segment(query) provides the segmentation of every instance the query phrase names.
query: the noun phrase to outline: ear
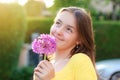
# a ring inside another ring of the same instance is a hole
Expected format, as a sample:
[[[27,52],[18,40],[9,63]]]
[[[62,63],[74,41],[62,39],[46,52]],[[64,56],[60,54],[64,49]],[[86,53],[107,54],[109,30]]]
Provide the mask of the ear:
[[[81,42],[80,40],[76,42],[77,45],[82,43]]]

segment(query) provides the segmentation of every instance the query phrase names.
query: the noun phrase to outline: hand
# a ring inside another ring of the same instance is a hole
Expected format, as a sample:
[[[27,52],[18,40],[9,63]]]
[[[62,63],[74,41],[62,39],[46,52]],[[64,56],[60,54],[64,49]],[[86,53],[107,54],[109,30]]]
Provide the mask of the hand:
[[[42,60],[34,70],[34,75],[35,79],[33,80],[50,80],[55,76],[55,72],[53,67],[51,63],[46,60],[43,60],[43,62]]]

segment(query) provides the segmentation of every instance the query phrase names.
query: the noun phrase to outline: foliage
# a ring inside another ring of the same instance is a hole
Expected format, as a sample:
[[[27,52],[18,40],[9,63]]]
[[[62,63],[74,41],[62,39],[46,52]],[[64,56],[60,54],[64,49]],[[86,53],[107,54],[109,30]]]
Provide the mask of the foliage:
[[[43,10],[46,8],[44,3],[41,1],[29,0],[25,5],[24,7],[26,11],[28,16],[40,16],[41,15]]]
[[[80,7],[89,8],[89,5],[91,0],[54,0],[54,5],[52,7],[53,12],[54,11],[58,11],[59,9],[63,7],[74,6]]]
[[[120,0],[106,0],[106,2],[112,1],[114,3],[118,5],[120,4]]]
[[[120,36],[119,38],[120,34],[120,31],[119,33],[120,27],[120,23],[119,21],[115,22],[116,21],[112,22],[114,21],[103,21],[99,22],[94,22],[95,37],[96,44],[96,48],[97,60],[99,60],[111,58],[119,58],[120,54],[119,55],[120,51],[120,48],[119,50],[120,44],[119,40],[120,42]]]
[[[21,48],[23,43],[27,24],[26,23],[26,16],[24,11],[22,7],[17,4],[2,4],[1,2],[0,7],[0,42],[1,40],[0,45],[0,55],[1,53],[0,58],[0,75],[2,80],[8,80],[10,75],[11,75],[12,71],[16,68],[17,64],[20,51]]]
[[[42,33],[49,33],[50,28],[53,22],[53,19],[45,18],[47,19],[33,18],[28,18],[28,29],[27,29],[25,41],[26,43],[30,43],[31,41],[31,36],[33,32],[37,32],[41,34]]]
[[[14,70],[10,78],[10,80],[32,80],[33,73],[33,69],[35,68],[32,67],[25,67],[21,69],[18,69]]]
[[[119,38],[120,32],[119,33],[120,27],[120,22],[118,21],[114,22],[116,21],[112,22],[114,21],[94,21],[93,25],[94,27],[95,33],[96,49],[96,54],[97,60],[105,59],[110,58],[116,58],[120,56],[120,48],[119,50],[120,45],[119,40],[120,42],[120,36]],[[41,33],[49,33],[50,26],[52,25],[53,21],[52,19],[29,19],[28,21],[28,25],[29,29],[27,31],[26,38],[27,40],[25,41],[29,42],[30,40],[29,41],[28,36],[30,37],[31,33],[35,31],[36,30],[37,30]]]
[[[117,6],[120,6],[120,0],[106,0],[106,2],[112,2],[112,14],[111,12],[112,16],[112,20],[117,20],[117,14],[116,16],[117,12],[116,14],[117,10]],[[119,7],[119,9],[120,9],[120,8]]]

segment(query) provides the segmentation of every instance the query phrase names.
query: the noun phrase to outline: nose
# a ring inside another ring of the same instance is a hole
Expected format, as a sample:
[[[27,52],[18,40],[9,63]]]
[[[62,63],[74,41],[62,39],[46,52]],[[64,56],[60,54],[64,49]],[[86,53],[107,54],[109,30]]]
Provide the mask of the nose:
[[[64,30],[63,26],[62,26],[58,28],[56,32],[58,35],[62,35]]]

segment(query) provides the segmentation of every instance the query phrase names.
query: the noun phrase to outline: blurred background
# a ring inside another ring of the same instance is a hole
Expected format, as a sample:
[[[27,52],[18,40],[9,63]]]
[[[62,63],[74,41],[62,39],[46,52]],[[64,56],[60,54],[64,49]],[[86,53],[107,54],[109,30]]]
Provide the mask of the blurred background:
[[[41,58],[36,54],[32,52],[31,47],[31,41],[42,33],[49,33],[49,30],[52,24],[53,24],[53,20],[56,15],[57,11],[62,7],[73,6],[81,7],[85,8],[92,17],[93,21],[93,26],[95,35],[96,51],[96,61],[98,61],[108,59],[120,58],[120,31],[120,0],[0,0],[0,80],[32,80],[33,70],[34,68],[38,63]]]

